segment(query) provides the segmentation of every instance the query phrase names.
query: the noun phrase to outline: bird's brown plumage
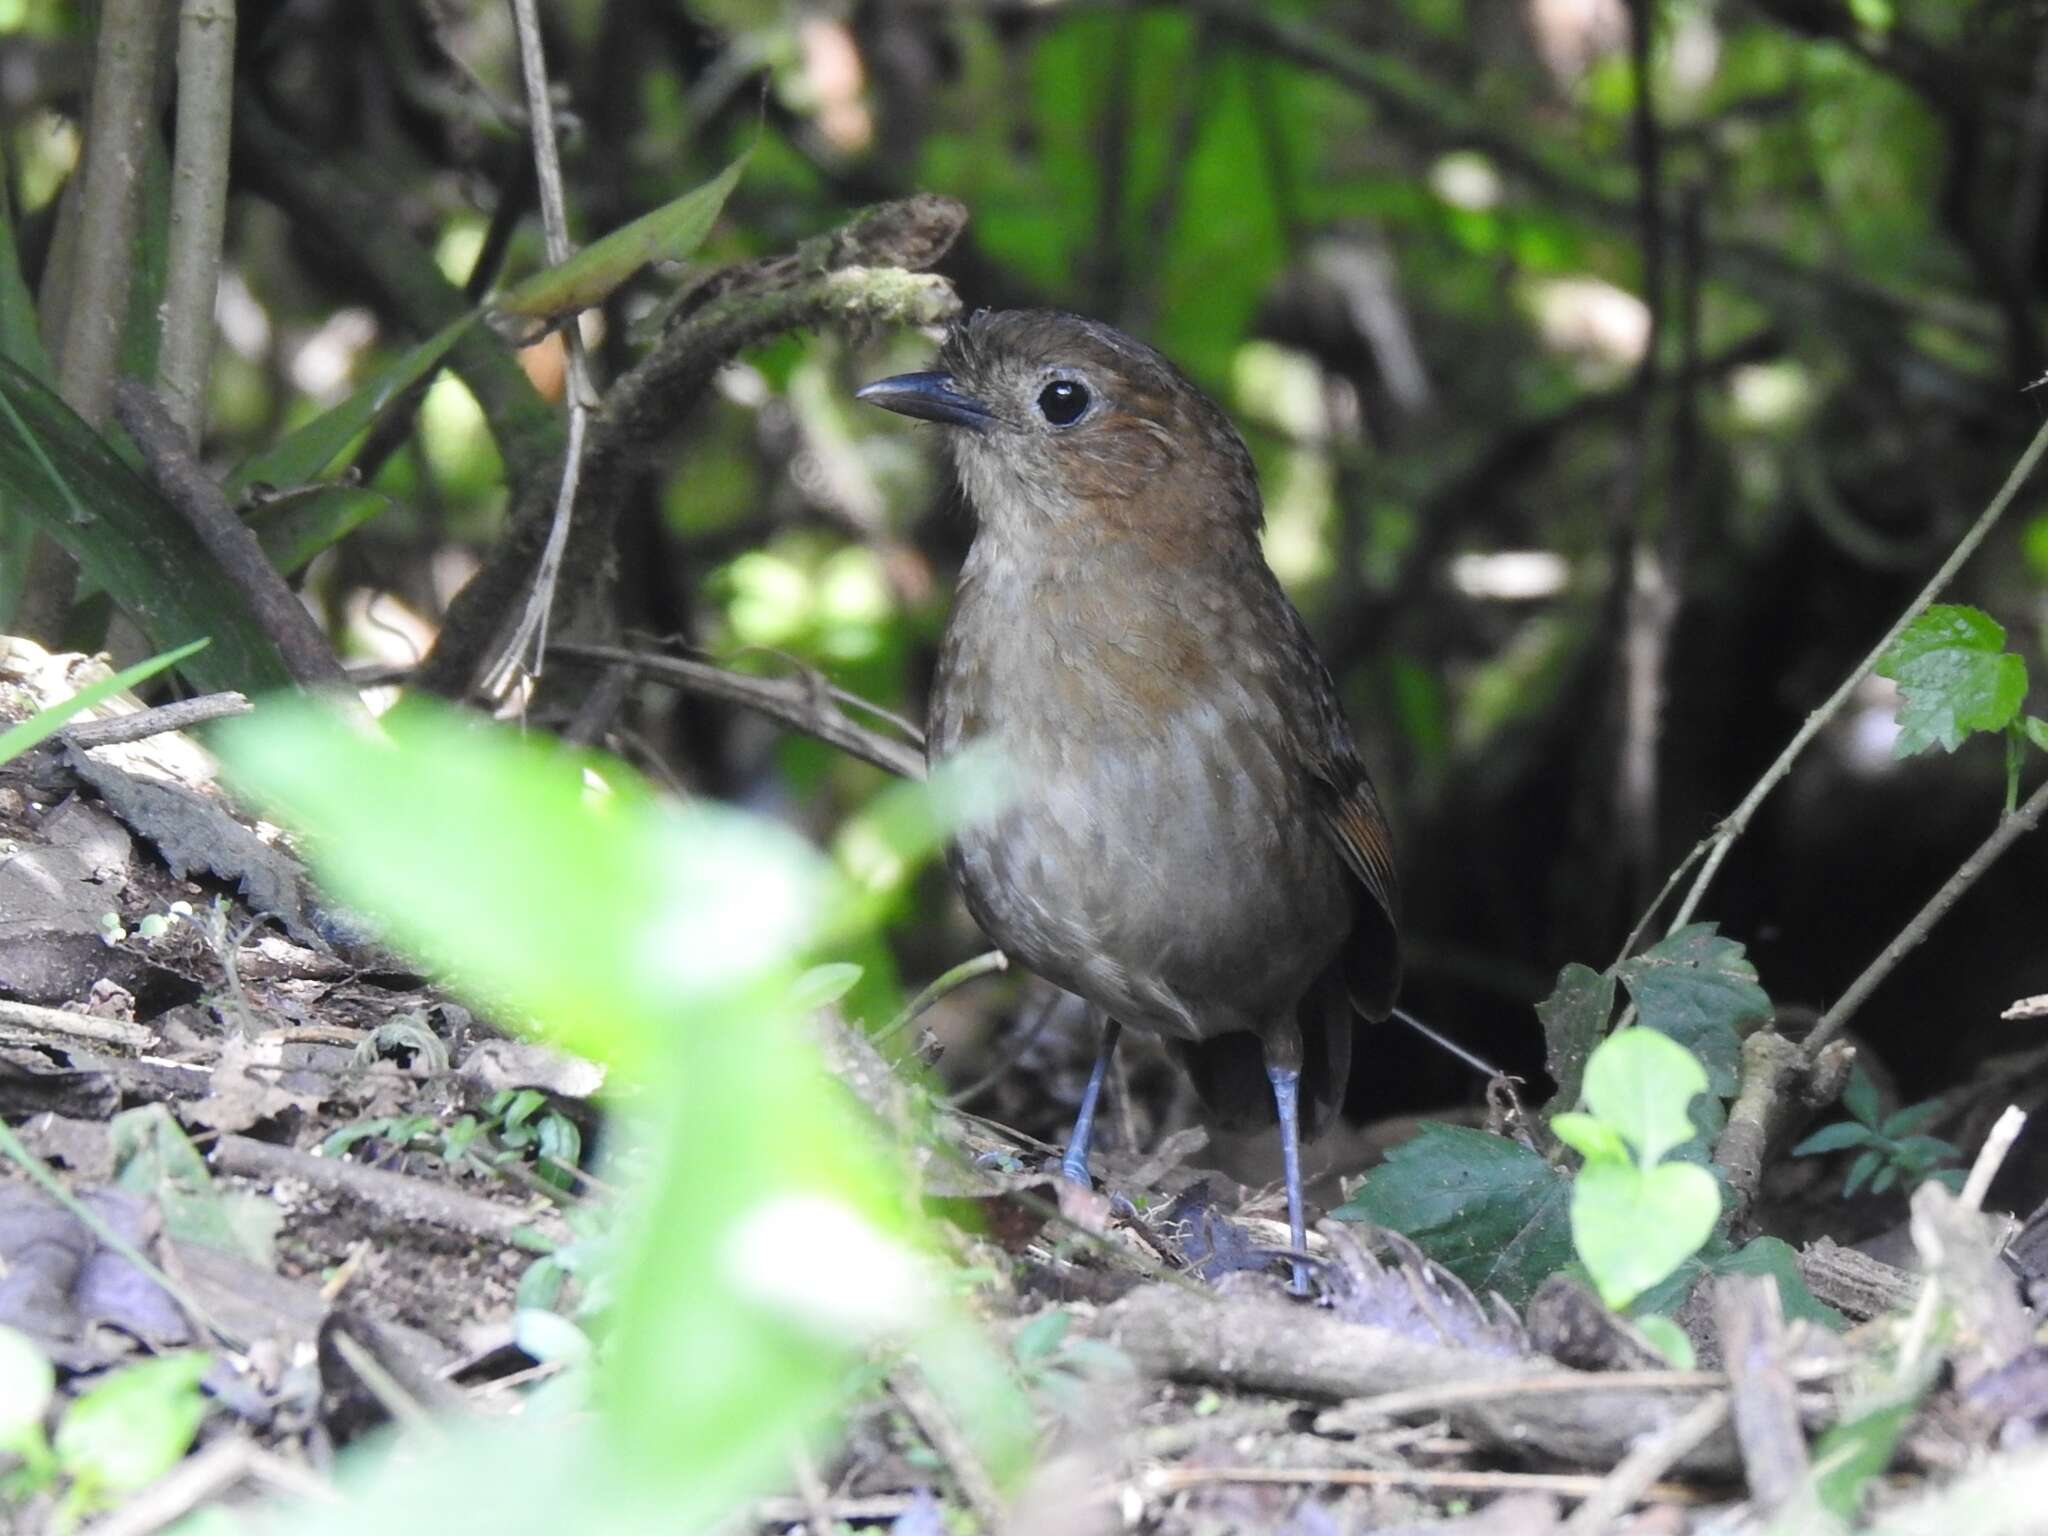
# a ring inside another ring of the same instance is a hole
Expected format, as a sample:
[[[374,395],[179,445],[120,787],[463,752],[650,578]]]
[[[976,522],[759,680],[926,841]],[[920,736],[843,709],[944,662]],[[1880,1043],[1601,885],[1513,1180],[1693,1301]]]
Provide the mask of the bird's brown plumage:
[[[1252,459],[1227,417],[1158,352],[1110,328],[1066,313],[981,313],[953,328],[933,372],[877,381],[861,397],[947,426],[946,438],[977,525],[933,681],[927,751],[935,764],[975,746],[1001,756],[1014,797],[998,817],[962,831],[949,858],[972,913],[1006,953],[1129,1025],[1159,1033],[1195,1083],[1213,1121],[1243,1127],[1295,1114],[1310,1135],[1343,1097],[1356,1014],[1385,1018],[1400,984],[1399,889],[1388,827],[1321,658],[1262,556],[1261,505]],[[1291,1133],[1284,1137],[1293,1233],[1302,1235],[1299,1176]],[[1066,1167],[1083,1179],[1092,1089]]]

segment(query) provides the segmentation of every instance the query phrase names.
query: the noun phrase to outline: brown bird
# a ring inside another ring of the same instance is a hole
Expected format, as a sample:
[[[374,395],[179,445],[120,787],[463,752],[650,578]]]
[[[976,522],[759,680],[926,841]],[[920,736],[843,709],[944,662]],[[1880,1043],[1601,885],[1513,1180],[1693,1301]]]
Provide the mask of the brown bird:
[[[1324,665],[1261,551],[1262,508],[1252,459],[1229,419],[1160,353],[1107,326],[1068,313],[983,311],[953,328],[932,371],[881,379],[858,390],[858,399],[942,425],[977,526],[942,647],[930,708],[928,755],[934,765],[976,745],[1006,762],[1013,797],[999,817],[961,831],[948,859],[976,921],[1015,960],[1097,1006],[1107,1023],[1062,1168],[1082,1185],[1097,1098],[1122,1025],[1156,1031],[1191,1078],[1214,1123],[1239,1129],[1279,1123],[1293,1250],[1305,1248],[1298,1144],[1331,1118],[1348,1078],[1355,1013],[1376,1021],[1390,1014],[1399,985],[1398,890],[1388,828]]]

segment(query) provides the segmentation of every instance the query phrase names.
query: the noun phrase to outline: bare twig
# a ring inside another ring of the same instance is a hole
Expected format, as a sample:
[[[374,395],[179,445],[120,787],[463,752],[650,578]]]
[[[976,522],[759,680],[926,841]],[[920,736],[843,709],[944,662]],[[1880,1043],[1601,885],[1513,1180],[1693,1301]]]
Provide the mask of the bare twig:
[[[2044,782],[2016,811],[2003,815],[1994,831],[1955,872],[1822,1017],[1808,1037],[1805,1047],[1810,1060],[1843,1030],[1866,999],[1910,951],[1919,945],[1954,905],[2020,836],[2035,829],[2048,811],[2048,782]]]
[[[1905,628],[1933,602],[2004,514],[2048,448],[2048,423],[2044,423],[1985,509],[1920,592],[1876,644],[1821,706],[1811,713],[1796,734],[1727,818],[1687,856],[1686,864],[1699,863],[1698,872],[1666,931],[1673,932],[1687,924],[1734,842],[1741,836],[1766,798],[1788,774],[1794,762],[1820,731],[1839,713]],[[1819,1048],[1811,1037],[1808,1043],[1809,1052]]]
[[[1348,1487],[1416,1487],[1465,1492],[1546,1492],[1586,1499],[1598,1495],[1606,1481],[1595,1475],[1411,1468],[1305,1467],[1217,1466],[1160,1468],[1147,1473],[1134,1484],[1142,1494],[1157,1496],[1220,1483]],[[1681,1484],[1659,1483],[1653,1478],[1645,1480],[1629,1503],[1648,1498],[1664,1502],[1687,1504],[1705,1502],[1700,1492]],[[1106,1500],[1121,1497],[1122,1485],[1105,1493]],[[1613,1517],[1609,1517],[1593,1529],[1605,1531]]]
[[[890,1373],[890,1389],[950,1471],[963,1496],[988,1531],[1003,1527],[1004,1504],[981,1457],[912,1365],[904,1363]]]
[[[1009,966],[1008,956],[1000,950],[992,950],[950,968],[919,992],[897,1016],[875,1033],[873,1038],[878,1045],[892,1038],[949,993],[977,978],[1007,970]]]
[[[2008,1106],[1989,1132],[1974,1162],[1956,1204],[1970,1211],[1980,1210],[1988,1189],[2024,1125],[2028,1116],[2016,1106]],[[1902,1380],[1916,1379],[1942,1293],[1939,1274],[1931,1269],[1919,1295],[1900,1349],[1897,1376]],[[1937,1187],[1929,1194],[1946,1194]],[[1916,1206],[1916,1241],[1918,1234]],[[1930,1257],[1923,1248],[1923,1258]]]
[[[151,1049],[160,1042],[156,1031],[142,1025],[14,1001],[0,1000],[0,1024],[33,1032],[32,1039],[35,1043],[47,1043],[47,1036],[53,1035],[119,1046],[137,1051]]]
[[[148,1536],[166,1529],[246,1479],[266,1484],[277,1492],[325,1506],[340,1506],[342,1497],[329,1483],[297,1464],[262,1447],[242,1434],[215,1440],[179,1462],[162,1477],[126,1498],[121,1505],[88,1527],[84,1536]]]
[[[543,1245],[568,1241],[568,1231],[552,1211],[500,1204],[415,1178],[340,1159],[320,1157],[230,1133],[217,1139],[212,1152],[213,1166],[222,1173],[262,1179],[293,1178],[324,1191],[353,1196],[407,1223],[426,1223],[475,1236],[523,1246],[536,1236]]]
[[[1579,1396],[1618,1392],[1692,1392],[1726,1389],[1731,1382],[1726,1372],[1694,1370],[1646,1370],[1598,1372],[1570,1371],[1500,1380],[1457,1381],[1431,1384],[1349,1400],[1317,1418],[1317,1432],[1368,1430],[1387,1418],[1439,1411],[1450,1407],[1542,1396]]]
[[[118,417],[143,455],[158,487],[188,522],[225,576],[244,594],[260,627],[275,646],[294,680],[304,687],[331,689],[338,698],[351,701],[356,697],[331,647],[316,622],[265,555],[253,531],[236,516],[223,491],[194,458],[183,433],[162,402],[147,386],[133,379],[119,381],[114,392]]]
[[[1649,1495],[1662,1475],[1721,1428],[1729,1416],[1729,1396],[1716,1393],[1664,1428],[1640,1441],[1613,1469],[1566,1523],[1562,1536],[1602,1536],[1630,1508]]]
[[[165,733],[184,730],[209,721],[248,713],[252,707],[248,699],[239,692],[225,690],[109,718],[86,721],[66,728],[58,735],[69,746],[87,749],[134,742]]]
[[[547,627],[574,510],[590,416],[596,396],[580,331],[580,316],[572,316],[561,331],[567,362],[566,381],[567,437],[548,535],[520,619],[504,643],[485,686],[493,696],[502,696],[523,672],[538,677],[544,660]],[[557,267],[571,257],[558,148],[536,0],[511,0],[518,36],[548,260]]]
[[[1665,329],[1666,226],[1662,186],[1662,142],[1650,62],[1654,11],[1648,0],[1628,0],[1630,69],[1634,84],[1631,124],[1643,297],[1648,317],[1643,354],[1632,379],[1631,423],[1613,501],[1613,575],[1622,627],[1619,750],[1615,786],[1624,900],[1640,902],[1657,857],[1658,748],[1661,741],[1665,661],[1678,603],[1664,561],[1651,536],[1654,502],[1649,471],[1661,369],[1659,354]]]
[[[88,425],[97,428],[107,423],[131,278],[139,217],[139,190],[153,115],[159,0],[103,0],[99,13],[81,183],[76,266],[57,367],[58,394]],[[76,590],[76,566],[48,535],[37,535],[15,622],[22,632],[55,642]]]
[[[158,379],[170,413],[182,429],[188,446],[197,448],[204,426],[216,298],[227,203],[236,23],[235,0],[182,0],[177,62],[177,118]]]
[[[860,725],[830,706],[838,691],[817,687],[805,679],[768,679],[751,677],[701,662],[616,647],[555,642],[549,649],[553,655],[627,666],[684,690],[752,709],[885,770],[909,779],[922,779],[926,770],[921,752]]]
[[[1714,1144],[1713,1161],[1727,1172],[1731,1231],[1745,1228],[1768,1157],[1797,1115],[1833,1101],[1846,1083],[1854,1058],[1854,1049],[1839,1041],[1809,1058],[1800,1046],[1767,1027],[1747,1037],[1742,1044],[1740,1090],[1729,1110],[1727,1123]]]
[[[1767,1276],[1729,1275],[1714,1281],[1714,1310],[1723,1357],[1733,1382],[1731,1412],[1753,1500],[1768,1514],[1806,1489],[1810,1478],[1805,1439],[1793,1382],[1782,1357],[1783,1319],[1775,1280]]]
[[[965,225],[965,209],[949,199],[925,195],[867,209],[836,231],[804,243],[793,253],[748,264],[706,282],[699,303],[664,332],[651,351],[609,387],[590,423],[576,520],[564,558],[561,601],[572,606],[596,578],[612,537],[622,480],[641,451],[675,426],[731,356],[771,336],[807,326],[931,324],[957,313],[959,302],[948,281],[921,271],[940,258]],[[433,651],[420,670],[420,686],[442,695],[465,693],[493,649],[507,614],[541,554],[552,520],[558,483],[534,484],[518,493],[505,532],[476,576],[453,601]]]

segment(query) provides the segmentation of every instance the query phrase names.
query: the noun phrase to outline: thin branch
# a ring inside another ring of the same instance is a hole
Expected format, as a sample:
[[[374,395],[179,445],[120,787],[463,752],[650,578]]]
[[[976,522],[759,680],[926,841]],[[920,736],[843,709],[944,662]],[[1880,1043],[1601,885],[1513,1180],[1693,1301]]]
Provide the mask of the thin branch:
[[[150,1050],[161,1042],[158,1032],[144,1025],[0,998],[0,1029],[18,1029],[31,1032],[31,1043],[47,1044],[50,1036],[84,1040],[140,1051]]]
[[[566,357],[567,437],[548,535],[521,617],[505,640],[485,685],[487,692],[501,698],[522,673],[537,678],[544,662],[547,630],[575,506],[590,416],[596,394],[580,329],[580,316],[572,316],[560,331]],[[569,261],[571,254],[558,148],[536,0],[511,0],[518,36],[548,260],[555,267]]]
[[[1794,762],[1819,732],[1840,712],[1906,627],[1933,602],[2003,515],[2048,448],[2048,423],[2043,424],[1987,507],[1914,600],[1906,608],[1878,642],[1821,706],[1811,713],[1796,734],[1727,818],[1686,857],[1688,863],[1705,858],[1666,932],[1674,932],[1689,922],[1725,857],[1769,794],[1788,774]],[[1810,1052],[1827,1038],[1817,1033],[1807,1041]]]
[[[249,713],[253,706],[241,692],[223,691],[108,718],[92,720],[65,728],[59,736],[69,746],[86,749],[133,742],[222,718]]]
[[[194,459],[182,431],[162,401],[145,384],[132,379],[120,381],[114,393],[119,419],[146,459],[153,480],[191,526],[222,572],[243,592],[260,627],[276,647],[291,676],[303,687],[332,689],[341,698],[352,700],[356,697],[325,635],[264,553],[253,531],[236,516],[220,487]]]
[[[1010,963],[1006,953],[993,949],[950,968],[922,990],[897,1016],[875,1033],[874,1042],[879,1045],[894,1037],[950,992],[982,976],[1007,971]]]
[[[1482,1493],[1545,1492],[1584,1499],[1599,1493],[1604,1479],[1590,1474],[1411,1468],[1207,1466],[1160,1468],[1147,1473],[1133,1485],[1143,1494],[1156,1497],[1202,1486],[1233,1483],[1296,1486],[1419,1488]],[[1682,1484],[1658,1483],[1653,1479],[1646,1481],[1636,1497],[1668,1503],[1691,1504],[1707,1502],[1699,1492]],[[1106,1501],[1122,1496],[1120,1486],[1102,1497]]]
[[[129,292],[139,220],[139,192],[153,115],[159,0],[102,0],[95,51],[80,194],[76,269],[57,366],[58,394],[89,425],[97,429],[107,422]],[[37,535],[15,622],[22,633],[56,640],[76,592],[76,564],[48,535]]]
[[[562,601],[572,605],[597,588],[623,495],[622,483],[642,452],[666,435],[703,394],[721,367],[742,349],[788,331],[817,326],[930,325],[957,313],[960,303],[949,282],[921,271],[942,256],[965,225],[966,209],[949,198],[921,195],[865,210],[836,231],[802,243],[794,252],[747,264],[709,279],[692,297],[697,306],[671,323],[649,353],[611,385],[590,423],[576,518],[564,559]],[[491,549],[481,570],[450,604],[444,625],[420,673],[419,687],[448,696],[465,694],[493,654],[505,621],[542,554],[554,516],[556,482],[534,482],[517,494],[505,533]]]
[[[178,88],[162,342],[158,362],[158,381],[172,415],[184,431],[188,445],[198,447],[204,428],[219,272],[226,215],[231,133],[236,15],[235,0],[182,0],[177,64]]]
[[[1620,694],[1621,746],[1614,769],[1622,887],[1627,902],[1640,902],[1656,861],[1659,800],[1658,768],[1664,698],[1664,673],[1678,602],[1669,571],[1650,535],[1654,511],[1650,470],[1661,371],[1659,355],[1666,327],[1666,224],[1663,205],[1663,158],[1651,60],[1654,9],[1648,0],[1629,0],[1630,65],[1634,89],[1631,135],[1635,165],[1643,297],[1648,317],[1643,354],[1632,383],[1631,425],[1615,495],[1612,574],[1622,626]]]
[[[2048,782],[2044,782],[2017,811],[2002,816],[1997,827],[1820,1019],[1805,1041],[1809,1061],[1844,1029],[1865,1000],[1906,955],[1926,938],[1935,925],[2020,836],[2035,829],[2048,811]]]
[[[551,655],[625,666],[685,691],[751,709],[895,775],[915,780],[925,777],[924,757],[918,750],[852,721],[832,705],[840,692],[809,678],[775,679],[751,677],[701,662],[616,647],[557,642],[548,647]]]
[[[1599,1536],[1611,1529],[1623,1514],[1646,1496],[1665,1472],[1723,1427],[1730,1413],[1729,1395],[1718,1393],[1703,1400],[1689,1412],[1656,1433],[1644,1438],[1618,1463],[1563,1527],[1562,1536]]]

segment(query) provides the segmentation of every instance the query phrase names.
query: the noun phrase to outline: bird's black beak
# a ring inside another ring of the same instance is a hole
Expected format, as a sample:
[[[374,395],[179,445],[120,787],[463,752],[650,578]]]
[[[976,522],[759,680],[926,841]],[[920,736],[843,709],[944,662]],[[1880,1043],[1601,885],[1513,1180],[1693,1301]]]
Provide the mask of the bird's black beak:
[[[982,431],[992,419],[992,413],[981,401],[959,390],[952,375],[941,370],[897,375],[870,382],[855,392],[855,398],[906,416]]]

